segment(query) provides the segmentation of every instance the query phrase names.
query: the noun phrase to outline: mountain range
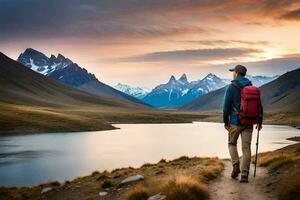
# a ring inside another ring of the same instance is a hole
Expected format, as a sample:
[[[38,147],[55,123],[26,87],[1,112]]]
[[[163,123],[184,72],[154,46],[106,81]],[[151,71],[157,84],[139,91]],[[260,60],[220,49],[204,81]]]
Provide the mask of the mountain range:
[[[97,130],[104,130],[114,128],[110,124],[111,116],[116,116],[127,114],[131,116],[140,110],[147,111],[152,111],[149,107],[143,104],[131,102],[115,98],[94,95],[77,89],[47,76],[40,74],[9,58],[0,52],[0,110],[1,108],[0,122],[1,126],[0,133],[21,132],[41,132],[45,131],[52,132],[62,131]]]
[[[16,60],[32,70],[73,87],[98,96],[115,98],[125,100],[131,102],[150,105],[157,108],[176,108],[194,100],[198,97],[223,87],[230,81],[227,79],[223,79],[211,73],[202,79],[189,82],[186,75],[185,73],[177,80],[173,75],[166,84],[160,84],[151,91],[144,88],[131,86],[119,83],[114,88],[102,82],[93,74],[89,72],[84,68],[75,63],[61,54],[55,55],[48,57],[43,53],[28,47]],[[247,76],[254,84],[259,86],[268,82],[276,78],[277,77],[253,76]]]
[[[59,53],[57,57],[52,54],[49,58],[44,53],[38,51],[31,48],[27,48],[23,53],[21,53],[17,60],[19,62],[32,70],[44,75],[73,87],[98,96],[115,98],[132,102],[136,103],[145,104],[143,102],[132,96],[124,93],[109,86],[110,85],[105,84],[97,79],[94,74],[90,73],[84,68],[80,67],[80,66],[69,59],[60,54]]]
[[[285,112],[300,113],[300,67],[298,69],[288,72],[280,76],[276,79],[260,87],[262,101],[265,111],[269,112],[276,111]],[[204,95],[181,107],[180,110],[191,111],[221,111],[224,94],[228,86],[222,88]]]
[[[114,86],[114,88],[127,94],[130,95],[139,99],[143,99],[150,91],[149,89],[140,87],[135,87],[125,84],[118,83],[118,84]]]
[[[194,100],[195,99],[208,93],[214,91],[223,87],[230,83],[230,79],[223,79],[211,73],[210,73],[202,79],[195,81],[189,82],[185,73],[177,80],[173,75],[166,84],[162,84],[157,86],[142,99],[145,102],[157,108],[176,108],[181,106]],[[247,76],[256,86],[260,86],[269,82],[277,78],[277,76],[272,77],[262,76]]]

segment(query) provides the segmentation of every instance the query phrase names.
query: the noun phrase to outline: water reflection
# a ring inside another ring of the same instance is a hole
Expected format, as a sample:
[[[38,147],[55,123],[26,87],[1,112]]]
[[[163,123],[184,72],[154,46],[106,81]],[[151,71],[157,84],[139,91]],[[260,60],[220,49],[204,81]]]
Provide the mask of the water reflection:
[[[93,132],[40,134],[4,137],[0,138],[0,185],[13,186],[30,185],[53,180],[61,180],[72,179],[79,176],[87,175],[96,170],[109,170],[120,167],[132,166],[137,167],[147,162],[157,162],[162,158],[173,159],[183,155],[192,156],[217,156],[223,158],[229,157],[227,149],[227,134],[223,128],[223,124],[215,123],[196,122],[192,124],[123,124],[115,125],[121,129],[109,131]],[[285,126],[269,126],[265,125],[261,133],[260,147],[259,151],[270,151],[294,143],[285,139],[289,137],[300,135],[300,131],[294,128]],[[254,151],[256,134],[254,134],[252,147]]]

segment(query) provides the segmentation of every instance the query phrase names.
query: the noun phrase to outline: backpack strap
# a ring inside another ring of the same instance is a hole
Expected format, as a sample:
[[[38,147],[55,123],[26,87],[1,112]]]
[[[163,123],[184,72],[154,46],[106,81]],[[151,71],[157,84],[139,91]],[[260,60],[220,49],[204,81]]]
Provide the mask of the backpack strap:
[[[236,83],[237,82],[233,80],[232,82],[231,80],[232,85],[238,89],[240,91],[244,88],[240,86]],[[252,82],[250,81],[251,82],[247,85],[245,86],[252,86]]]
[[[240,92],[242,90],[242,86],[241,88],[235,81],[233,81],[231,82],[234,87],[236,87]]]

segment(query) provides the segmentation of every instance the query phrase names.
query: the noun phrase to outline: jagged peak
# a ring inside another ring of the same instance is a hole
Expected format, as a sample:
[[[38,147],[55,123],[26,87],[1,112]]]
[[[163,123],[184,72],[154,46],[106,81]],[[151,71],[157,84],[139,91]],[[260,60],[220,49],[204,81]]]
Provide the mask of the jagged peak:
[[[168,83],[171,83],[176,82],[176,79],[174,75],[172,75],[169,80]]]
[[[210,76],[216,77],[216,75],[212,73],[209,73],[209,75],[208,73],[206,77],[212,77]]]
[[[215,78],[219,78],[220,79],[218,76],[212,73],[210,73],[206,75],[203,79],[208,79]]]
[[[66,59],[63,55],[59,53],[57,57],[59,59]]]
[[[188,81],[187,77],[185,73],[181,74],[183,75],[177,80],[184,83],[188,83]]]
[[[42,54],[45,55],[43,53],[39,51],[32,48],[28,48],[22,53],[25,54]]]

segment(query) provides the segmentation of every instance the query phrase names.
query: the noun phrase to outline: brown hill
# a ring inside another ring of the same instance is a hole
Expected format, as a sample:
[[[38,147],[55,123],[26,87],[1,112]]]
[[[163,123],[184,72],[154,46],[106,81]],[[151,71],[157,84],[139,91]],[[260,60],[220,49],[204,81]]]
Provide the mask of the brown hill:
[[[94,105],[113,106],[131,108],[137,108],[143,105],[131,103],[110,98],[100,98],[58,82],[50,78],[45,77],[25,67],[21,64],[0,53],[0,90],[1,94],[0,99],[1,102],[27,105],[48,106],[57,107],[69,105]]]
[[[67,85],[46,77],[29,69],[17,62],[0,53],[0,134],[8,133],[46,132],[100,130],[115,128],[108,123],[135,122],[187,122],[183,117],[179,117],[165,112],[157,111],[145,105],[134,103],[113,98],[96,96],[74,88]]]

